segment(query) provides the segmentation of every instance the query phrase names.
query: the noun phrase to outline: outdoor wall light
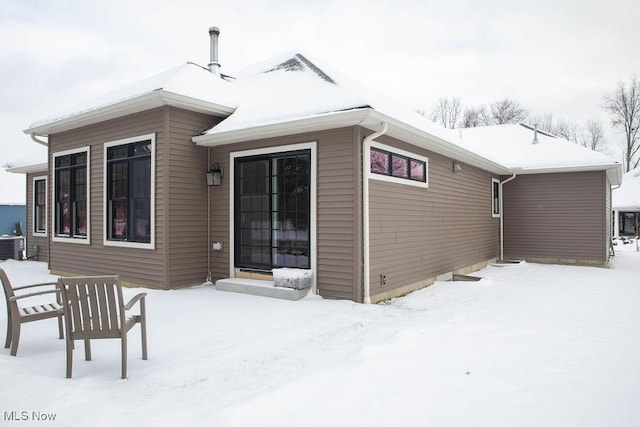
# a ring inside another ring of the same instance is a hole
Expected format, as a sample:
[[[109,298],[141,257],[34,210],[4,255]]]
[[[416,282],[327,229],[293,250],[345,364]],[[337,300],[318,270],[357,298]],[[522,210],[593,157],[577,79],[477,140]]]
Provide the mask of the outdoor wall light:
[[[453,164],[453,173],[457,173],[463,170],[460,164],[454,161]]]
[[[221,180],[223,173],[222,169],[218,163],[214,163],[211,168],[207,173],[207,186],[217,186],[221,185]]]

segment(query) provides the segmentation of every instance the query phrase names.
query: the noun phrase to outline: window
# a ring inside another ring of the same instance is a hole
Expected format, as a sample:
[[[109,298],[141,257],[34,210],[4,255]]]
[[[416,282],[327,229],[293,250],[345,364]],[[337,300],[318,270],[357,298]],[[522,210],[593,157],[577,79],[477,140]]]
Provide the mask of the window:
[[[105,198],[105,219],[106,235],[105,244],[120,244],[129,245],[142,244],[146,247],[152,246],[153,230],[153,178],[152,169],[155,140],[154,134],[118,141],[105,144],[105,175],[106,179]]]
[[[35,177],[33,180],[33,231],[32,229],[34,235],[46,235],[46,219],[47,183],[46,177]]]
[[[501,213],[501,205],[500,200],[501,196],[500,192],[501,188],[499,179],[492,178],[492,217],[500,217]]]
[[[64,241],[72,241],[72,239],[82,239],[86,241],[88,234],[88,166],[89,148],[81,149],[54,154],[54,236]]]
[[[282,267],[311,268],[311,229],[310,206],[311,150],[300,150],[288,152],[272,153],[248,157],[239,157],[235,159],[234,173],[235,201],[235,255],[235,267],[263,270]]]
[[[384,146],[375,142],[370,149],[370,177],[387,181],[422,186],[427,187],[427,168],[428,160],[423,157],[410,153]]]

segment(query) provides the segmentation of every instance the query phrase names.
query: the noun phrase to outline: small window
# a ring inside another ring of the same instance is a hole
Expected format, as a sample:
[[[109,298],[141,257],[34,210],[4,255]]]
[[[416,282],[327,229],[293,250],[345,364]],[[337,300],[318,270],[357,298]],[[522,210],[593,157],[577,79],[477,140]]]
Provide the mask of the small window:
[[[410,153],[403,153],[389,151],[375,147],[370,148],[370,172],[373,174],[387,176],[401,179],[398,181],[393,181],[402,183],[405,180],[413,181],[426,184],[427,180],[427,161],[411,157]]]
[[[501,205],[500,201],[501,197],[500,190],[501,190],[500,181],[494,178],[492,180],[492,217],[501,217]]]
[[[33,179],[33,235],[41,235],[46,233],[46,181],[46,177],[38,177]]]

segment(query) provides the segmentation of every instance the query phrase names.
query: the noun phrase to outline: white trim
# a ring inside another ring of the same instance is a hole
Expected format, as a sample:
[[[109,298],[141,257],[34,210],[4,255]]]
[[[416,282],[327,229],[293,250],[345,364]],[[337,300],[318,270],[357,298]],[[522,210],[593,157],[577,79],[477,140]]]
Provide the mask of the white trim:
[[[142,135],[103,143],[103,245],[106,246],[145,249],[155,249],[155,218],[156,214],[155,197],[155,186],[156,180],[155,167],[156,137],[155,133]],[[107,149],[114,146],[125,145],[143,141],[151,141],[150,200],[150,243],[117,241],[108,240],[108,223],[107,202],[108,198],[107,189]]]
[[[365,173],[367,178],[388,182],[419,187],[424,188],[428,188],[429,177],[429,163],[428,158],[414,153],[403,150],[381,143],[372,140],[365,148],[366,152],[362,154],[366,156],[366,168]],[[402,178],[391,176],[374,173],[371,172],[370,155],[371,147],[380,149],[394,154],[398,154],[402,156],[425,162],[425,182],[413,180],[408,178]]]
[[[41,176],[36,176],[32,178],[32,216],[31,214],[32,223],[31,234],[35,237],[47,237],[48,233],[48,179],[49,178],[45,175]],[[45,202],[44,219],[44,223],[45,231],[43,232],[36,231],[36,209],[35,211],[36,203],[36,181],[42,181],[43,179],[45,182]]]
[[[234,193],[235,161],[236,158],[247,157],[268,154],[304,150],[310,150],[311,157],[310,160],[311,165],[310,182],[310,246],[311,254],[310,265],[312,273],[312,292],[317,294],[317,143],[315,142],[298,143],[294,144],[277,146],[258,149],[230,152],[229,182],[229,273],[231,278],[235,278],[235,261],[234,257],[235,249],[234,245],[235,241],[234,230],[234,203],[235,197]]]
[[[66,116],[47,119],[34,124],[23,132],[27,134],[35,133],[43,136],[77,128],[104,121],[167,105],[208,114],[225,117],[234,112],[234,108],[175,93],[162,89],[158,89],[146,93],[138,94],[123,100],[116,101],[110,104],[99,106],[94,106],[85,111],[72,113]]]
[[[382,122],[389,124],[386,134],[410,144],[462,162],[499,175],[512,174],[512,169],[497,163],[459,146],[455,142],[455,138],[446,136],[446,129],[438,130],[439,136],[417,125],[409,124],[373,109],[368,107],[349,110],[319,114],[290,120],[263,124],[225,131],[217,131],[215,127],[211,133],[192,137],[192,141],[198,145],[211,146],[218,146],[243,141],[303,133],[358,125],[376,132]]]
[[[90,146],[86,146],[78,148],[61,151],[52,154],[52,187],[51,187],[53,196],[52,213],[53,211],[51,229],[51,241],[58,242],[90,245],[91,215],[91,195],[90,190],[91,186],[90,177],[90,165],[91,161],[90,152]],[[56,235],[56,226],[55,203],[56,199],[55,195],[56,185],[56,174],[55,161],[57,157],[73,154],[81,153],[82,152],[86,152],[86,180],[87,224],[87,233],[86,237],[78,237],[74,236],[66,237],[60,237]]]
[[[491,216],[494,218],[500,218],[502,215],[502,197],[503,199],[502,190],[502,186],[500,180],[492,177],[491,182]],[[495,184],[497,184],[498,192],[498,214],[494,213],[495,188]]]

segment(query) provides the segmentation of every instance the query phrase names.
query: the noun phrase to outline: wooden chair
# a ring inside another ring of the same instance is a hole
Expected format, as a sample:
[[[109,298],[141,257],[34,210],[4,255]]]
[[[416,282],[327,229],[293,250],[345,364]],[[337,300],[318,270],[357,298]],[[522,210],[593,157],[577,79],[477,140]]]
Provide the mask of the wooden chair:
[[[91,360],[90,339],[98,339],[121,338],[122,357],[122,379],[127,378],[127,333],[135,324],[139,323],[141,327],[142,349],[142,359],[147,360],[146,314],[145,307],[145,299],[146,293],[138,293],[125,305],[121,286],[118,276],[96,276],[94,277],[79,277],[59,278],[59,286],[61,290],[65,318],[66,332],[66,377],[71,379],[74,340],[83,340],[85,344],[85,360]],[[139,301],[139,314],[127,316],[129,310]]]
[[[31,306],[19,306],[18,301],[36,296],[48,294],[59,294],[56,287],[57,283],[42,283],[16,287],[12,287],[7,275],[5,271],[0,268],[0,281],[2,281],[6,301],[7,311],[7,330],[5,348],[11,347],[10,354],[16,357],[20,336],[21,324],[30,322],[57,317],[58,321],[59,334],[59,338],[63,339],[63,329],[62,322],[63,310],[59,299],[55,302]],[[22,291],[26,289],[35,289],[46,286],[54,286],[54,289],[32,292],[15,294],[15,291]]]

